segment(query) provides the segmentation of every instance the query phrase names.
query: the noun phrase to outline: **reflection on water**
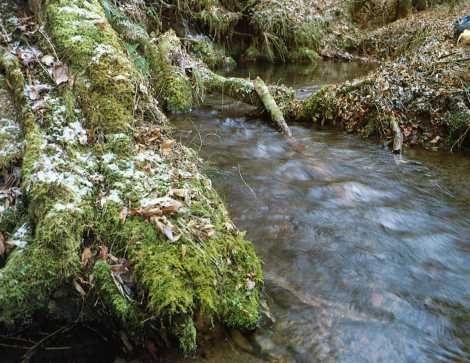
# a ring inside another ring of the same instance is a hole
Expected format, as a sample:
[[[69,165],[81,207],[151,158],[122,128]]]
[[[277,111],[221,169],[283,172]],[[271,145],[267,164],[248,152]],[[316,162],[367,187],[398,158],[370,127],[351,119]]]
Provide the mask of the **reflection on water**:
[[[304,146],[294,148],[278,133],[261,121],[245,119],[240,104],[214,97],[208,105],[187,116],[174,118],[178,138],[200,151],[208,163],[208,171],[237,225],[248,233],[264,263],[267,300],[275,320],[246,338],[251,349],[242,349],[231,340],[206,348],[200,362],[258,362],[262,361],[291,362],[401,362],[470,361],[470,160],[468,156],[408,151],[402,163],[396,163],[390,151],[356,137],[332,131],[311,130],[299,126],[292,128],[295,138]]]
[[[377,66],[371,64],[351,63],[328,61],[321,60],[314,64],[301,66],[293,64],[279,65],[266,64],[262,65],[258,64],[250,64],[242,68],[237,68],[229,74],[232,76],[254,78],[259,75],[266,83],[281,83],[296,89],[298,97],[303,98],[314,90],[319,88],[319,85],[343,82],[347,79],[352,79],[363,76]]]

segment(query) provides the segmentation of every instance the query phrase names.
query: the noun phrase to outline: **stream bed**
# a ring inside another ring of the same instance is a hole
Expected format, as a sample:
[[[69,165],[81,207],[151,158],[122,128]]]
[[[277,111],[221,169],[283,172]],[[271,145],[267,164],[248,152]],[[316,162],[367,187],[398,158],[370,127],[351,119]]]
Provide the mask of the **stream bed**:
[[[208,97],[206,104],[189,114],[174,117],[175,137],[200,152],[215,187],[223,198],[234,221],[240,229],[246,230],[264,264],[266,285],[265,294],[272,316],[253,334],[238,336],[204,347],[198,358],[170,357],[171,361],[229,362],[234,363],[273,361],[284,362],[470,362],[470,156],[408,149],[400,160],[382,145],[334,130],[321,130],[295,125],[292,130],[298,144],[294,147],[264,121],[246,118],[247,106],[220,95]],[[246,69],[237,75],[260,75],[270,82],[281,81],[295,87],[299,95],[306,95],[321,84],[352,78],[365,72],[364,65],[323,63],[316,69]]]

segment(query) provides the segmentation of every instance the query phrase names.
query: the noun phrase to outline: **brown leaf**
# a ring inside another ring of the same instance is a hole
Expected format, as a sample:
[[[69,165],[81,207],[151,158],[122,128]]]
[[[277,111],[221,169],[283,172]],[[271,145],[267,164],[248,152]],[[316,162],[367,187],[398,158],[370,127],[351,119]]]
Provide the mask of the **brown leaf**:
[[[176,197],[184,200],[186,195],[186,193],[184,189],[170,189],[170,193],[169,191],[170,196],[174,196]]]
[[[129,210],[128,216],[142,216],[148,218],[155,216],[160,216],[163,214],[161,209],[158,207],[149,207],[145,208],[136,208]]]
[[[181,236],[182,235],[177,235],[175,236],[173,232],[171,222],[167,221],[165,217],[161,218],[157,217],[152,217],[150,220],[157,228],[159,230],[172,242],[174,242],[178,241]]]
[[[186,258],[185,257],[187,253],[187,249],[186,245],[182,245],[181,248],[181,254],[182,258]]]
[[[164,214],[172,214],[176,213],[179,209],[183,207],[183,203],[182,203],[179,201],[173,199],[169,199],[163,203],[162,206],[162,210]]]
[[[68,73],[68,66],[65,64],[61,62],[56,62],[52,67],[52,76],[57,86],[58,85],[63,84],[69,80]]]
[[[92,128],[86,130],[87,132],[87,143],[89,144],[93,144],[94,140],[94,129]]]
[[[170,139],[163,141],[160,146],[160,151],[163,155],[167,155],[170,153],[173,146],[176,140]]]
[[[17,57],[24,66],[27,66],[32,63],[36,62],[37,58],[37,56],[41,53],[38,53],[38,51],[31,48],[32,49],[27,49],[17,48],[16,53]]]
[[[86,266],[89,262],[90,260],[93,256],[93,254],[90,248],[89,247],[85,247],[83,251],[81,257],[81,261],[83,266]]]

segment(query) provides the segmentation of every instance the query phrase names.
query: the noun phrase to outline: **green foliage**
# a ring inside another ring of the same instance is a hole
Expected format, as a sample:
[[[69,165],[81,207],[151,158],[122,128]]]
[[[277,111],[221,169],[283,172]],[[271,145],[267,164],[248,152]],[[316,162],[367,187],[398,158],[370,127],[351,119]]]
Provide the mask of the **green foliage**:
[[[319,56],[313,49],[301,47],[302,48],[297,48],[288,52],[288,58],[289,62],[294,63],[300,63],[309,64],[314,63],[318,60]]]
[[[197,336],[196,328],[193,321],[191,317],[187,316],[182,316],[175,318],[173,325],[172,333],[178,337],[178,343],[180,348],[183,352],[190,353],[195,352],[197,348],[196,340]]]

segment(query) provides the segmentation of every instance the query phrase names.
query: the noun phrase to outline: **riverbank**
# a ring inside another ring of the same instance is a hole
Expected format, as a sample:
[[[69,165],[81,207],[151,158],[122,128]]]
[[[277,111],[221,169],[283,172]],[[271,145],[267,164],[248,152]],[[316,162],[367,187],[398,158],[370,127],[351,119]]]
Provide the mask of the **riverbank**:
[[[363,33],[356,51],[358,55],[380,59],[380,65],[376,70],[364,78],[325,88],[313,95],[301,105],[295,105],[294,118],[305,119],[318,123],[338,126],[349,132],[359,133],[364,136],[386,141],[393,139],[392,123],[398,123],[406,145],[434,149],[458,150],[468,147],[470,126],[469,90],[470,74],[470,53],[468,48],[456,44],[453,27],[455,22],[470,11],[469,4],[456,7],[451,11],[445,6],[412,14],[407,17]]]

